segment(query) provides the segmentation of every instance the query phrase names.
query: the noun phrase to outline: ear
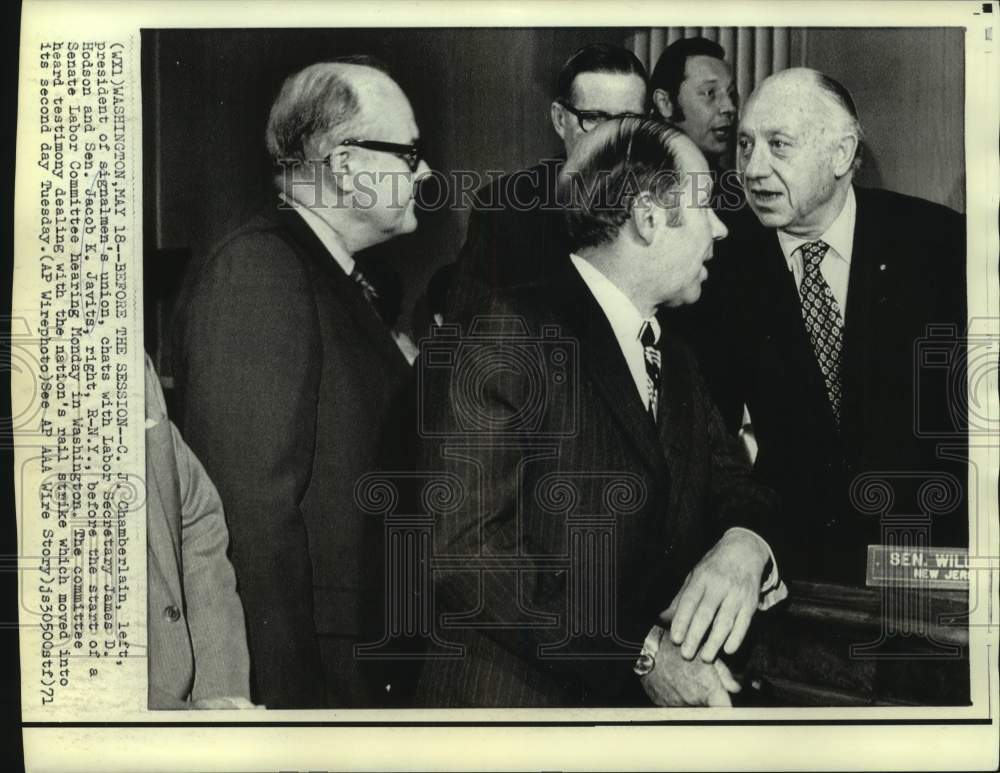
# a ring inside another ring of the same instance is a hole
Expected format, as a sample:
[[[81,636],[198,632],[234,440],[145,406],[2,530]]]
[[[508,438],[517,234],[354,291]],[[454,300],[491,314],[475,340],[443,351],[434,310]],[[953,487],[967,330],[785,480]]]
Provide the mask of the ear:
[[[670,119],[674,111],[668,93],[663,89],[657,89],[653,91],[652,99],[653,103],[658,113],[665,119]]]
[[[652,196],[647,191],[636,196],[631,205],[630,218],[633,227],[639,239],[648,245],[653,242],[659,229],[659,221],[663,211],[656,206]]]
[[[561,139],[565,140],[566,126],[566,112],[558,102],[554,101],[551,103],[550,114],[551,120],[555,131]]]
[[[354,172],[356,160],[352,154],[353,148],[338,145],[328,150],[326,154],[328,171],[332,176],[335,185],[344,192],[352,192],[354,188]],[[325,169],[324,174],[328,173]]]
[[[853,163],[858,150],[859,142],[859,138],[853,133],[842,135],[835,143],[833,149],[833,170],[836,177],[841,178],[850,172],[853,167]]]

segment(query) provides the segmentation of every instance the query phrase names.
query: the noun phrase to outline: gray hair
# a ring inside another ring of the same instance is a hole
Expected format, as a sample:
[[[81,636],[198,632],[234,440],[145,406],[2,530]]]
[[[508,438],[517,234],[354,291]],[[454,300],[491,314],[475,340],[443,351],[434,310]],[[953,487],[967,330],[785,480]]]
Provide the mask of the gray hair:
[[[857,137],[858,144],[853,162],[853,168],[856,172],[863,163],[865,151],[865,138],[856,106],[852,96],[847,88],[837,80],[821,72],[816,71],[815,76],[817,85],[827,98],[833,102],[843,113],[848,125]]]
[[[273,163],[279,167],[284,160],[306,161],[306,143],[313,137],[340,129],[346,139],[347,133],[356,129],[355,123],[361,111],[359,98],[350,76],[352,67],[363,66],[388,74],[385,66],[375,58],[367,56],[354,56],[313,64],[290,76],[285,80],[271,109],[265,134],[266,145]]]

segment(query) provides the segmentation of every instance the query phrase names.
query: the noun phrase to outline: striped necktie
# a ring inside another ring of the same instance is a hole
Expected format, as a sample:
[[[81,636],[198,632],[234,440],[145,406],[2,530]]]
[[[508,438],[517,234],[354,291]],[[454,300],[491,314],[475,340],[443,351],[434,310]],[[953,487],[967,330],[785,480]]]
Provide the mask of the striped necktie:
[[[359,269],[355,265],[350,274],[350,278],[359,285],[366,300],[373,308],[381,319],[382,315],[379,305],[380,295],[374,286]]]
[[[839,428],[842,397],[841,368],[843,341],[843,315],[830,287],[820,271],[820,265],[830,246],[821,240],[804,244],[799,248],[803,261],[803,276],[799,290],[803,317],[806,329],[825,383],[826,392],[833,412],[835,422]]]
[[[661,355],[656,346],[660,336],[659,323],[654,319],[644,321],[639,333],[639,338],[644,350],[644,356],[647,378],[647,412],[655,424],[657,416],[661,363]]]

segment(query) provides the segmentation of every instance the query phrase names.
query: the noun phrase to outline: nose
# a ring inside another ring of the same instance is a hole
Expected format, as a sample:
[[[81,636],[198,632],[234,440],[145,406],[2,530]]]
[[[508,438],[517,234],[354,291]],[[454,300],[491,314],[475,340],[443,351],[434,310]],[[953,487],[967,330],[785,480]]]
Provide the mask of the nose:
[[[732,115],[736,113],[736,103],[732,96],[727,92],[722,92],[720,99],[719,110],[720,113]]]
[[[709,218],[713,240],[717,241],[725,238],[728,234],[728,230],[727,228],[718,217],[713,210],[709,209]]]
[[[754,142],[749,150],[741,149],[737,154],[739,161],[738,167],[745,179],[760,179],[766,177],[769,173],[769,167],[767,163],[765,146],[763,144]]]

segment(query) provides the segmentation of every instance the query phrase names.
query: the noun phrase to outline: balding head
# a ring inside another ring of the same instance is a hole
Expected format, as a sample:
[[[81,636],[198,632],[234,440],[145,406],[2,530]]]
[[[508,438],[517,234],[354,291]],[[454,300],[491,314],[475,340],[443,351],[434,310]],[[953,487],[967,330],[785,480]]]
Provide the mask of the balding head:
[[[290,76],[283,85],[271,111],[266,134],[267,146],[276,168],[275,181],[292,207],[307,207],[332,227],[350,254],[417,228],[414,193],[416,181],[430,170],[420,157],[419,134],[411,105],[400,87],[373,58],[360,57],[314,64]]]
[[[820,236],[841,211],[856,165],[861,134],[854,103],[846,89],[828,76],[808,68],[795,68],[779,72],[764,80],[748,100],[740,122],[737,159],[737,166],[744,176],[750,204],[763,224],[812,238]]]
[[[364,135],[385,102],[399,103],[400,99],[410,108],[401,89],[388,75],[380,63],[370,57],[357,57],[314,64],[288,77],[284,83],[271,109],[266,134],[267,147],[275,165],[321,157],[325,147],[310,146],[331,146],[350,135]]]
[[[679,130],[659,120],[644,118],[625,118],[605,122],[583,137],[565,162],[559,195],[566,204],[566,221],[573,251],[593,264],[625,294],[645,317],[662,304],[673,306],[697,301],[707,274],[705,263],[712,258],[714,242],[728,233],[710,207],[711,180],[706,159],[692,140]]]
[[[854,133],[860,141],[861,129],[854,101],[847,89],[836,80],[816,70],[808,68],[791,68],[774,74],[765,79],[753,93],[747,102],[744,114],[748,114],[753,103],[763,100],[771,110],[776,102],[789,112],[805,113],[814,120],[815,127],[826,134]]]

